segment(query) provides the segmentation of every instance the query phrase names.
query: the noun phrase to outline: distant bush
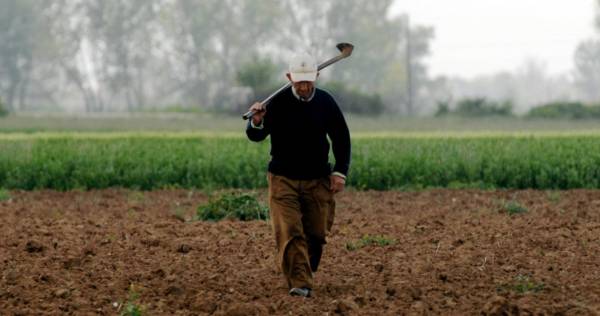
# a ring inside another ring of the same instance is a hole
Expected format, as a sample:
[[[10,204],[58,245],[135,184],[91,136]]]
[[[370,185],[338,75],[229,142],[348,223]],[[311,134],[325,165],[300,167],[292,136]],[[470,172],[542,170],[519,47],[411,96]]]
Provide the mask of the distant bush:
[[[449,102],[445,101],[438,101],[437,104],[437,110],[435,114],[436,117],[440,117],[449,115],[450,113],[450,106]]]
[[[278,68],[269,58],[254,57],[252,61],[243,65],[236,74],[236,81],[242,86],[251,88],[254,94],[254,98],[257,100],[262,100],[268,96],[278,88],[278,82],[275,78]]]
[[[487,100],[484,98],[466,98],[458,101],[456,105],[455,109],[450,109],[450,102],[438,102],[437,106],[438,108],[435,114],[436,117],[450,116],[471,117],[504,116],[503,117],[513,116],[513,104],[509,101],[496,102]]]
[[[159,106],[148,106],[141,108],[133,110],[146,113],[197,113],[199,114],[207,112],[206,108],[201,106],[195,105],[171,104],[167,105]]]
[[[527,114],[526,117],[533,118],[560,119],[596,119],[600,118],[600,106],[589,106],[579,102],[553,102],[532,108]]]
[[[366,94],[356,89],[350,88],[342,82],[333,81],[329,81],[318,86],[328,92],[335,98],[340,107],[344,112],[368,115],[377,115],[383,113],[385,106],[379,94]]]
[[[207,204],[199,207],[197,211],[197,216],[199,220],[203,220],[216,221],[224,219],[236,219],[244,221],[257,220],[266,220],[268,217],[268,208],[260,204],[257,200],[255,195],[244,193],[227,193],[215,199],[213,199]]]
[[[254,56],[251,60],[241,66],[236,73],[236,82],[242,87],[248,88],[252,91],[250,93],[238,91],[237,93],[230,89],[235,96],[231,101],[224,102],[231,102],[233,106],[225,106],[225,112],[236,115],[245,112],[253,102],[258,102],[265,99],[283,85],[282,81],[278,79],[284,75],[278,71],[278,67],[269,58],[265,58],[258,56]]]
[[[510,101],[496,102],[487,100],[484,98],[465,98],[458,102],[455,110],[450,112],[456,115],[464,117],[475,117],[498,116],[512,116],[513,105]]]

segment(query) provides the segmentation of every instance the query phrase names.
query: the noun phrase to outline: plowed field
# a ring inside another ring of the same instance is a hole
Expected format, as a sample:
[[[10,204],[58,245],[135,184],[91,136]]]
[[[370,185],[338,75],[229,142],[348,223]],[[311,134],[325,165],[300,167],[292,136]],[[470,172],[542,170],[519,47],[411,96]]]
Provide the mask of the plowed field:
[[[112,189],[111,190],[56,192],[52,191],[10,192],[11,198],[0,203],[0,315],[116,315],[124,312],[130,293],[137,293],[138,297],[130,301],[150,315],[427,315],[534,314],[597,315],[600,311],[600,191],[511,191],[433,190],[414,192],[347,191],[339,195],[336,221],[315,280],[314,298],[290,297],[275,264],[274,242],[268,222],[240,222],[236,221],[206,222],[190,221],[197,207],[208,199],[204,193],[179,190],[141,192]],[[370,245],[349,251],[346,244],[358,242],[364,235],[383,236],[393,243],[386,246]],[[509,210],[524,212],[509,216]]]

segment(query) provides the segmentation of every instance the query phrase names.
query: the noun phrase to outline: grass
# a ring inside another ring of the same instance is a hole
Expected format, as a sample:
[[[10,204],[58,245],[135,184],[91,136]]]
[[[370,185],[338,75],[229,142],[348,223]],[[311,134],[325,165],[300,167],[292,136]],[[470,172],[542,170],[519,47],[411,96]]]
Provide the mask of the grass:
[[[129,289],[128,298],[124,305],[123,309],[120,314],[120,316],[142,316],[144,312],[144,307],[137,302],[140,298],[140,294],[136,290],[133,284],[131,284]]]
[[[550,202],[555,204],[559,202],[561,198],[561,195],[559,191],[548,191],[546,194],[547,197]]]
[[[215,198],[211,198],[207,204],[198,207],[197,214],[197,219],[205,221],[217,221],[225,219],[235,219],[243,221],[260,220],[266,220],[269,216],[269,212],[268,207],[262,205],[257,199],[256,194],[248,193],[234,193],[225,193]]]
[[[145,198],[145,196],[144,192],[137,191],[133,191],[128,194],[127,197],[128,202],[132,204],[138,204],[144,202]]]
[[[351,241],[347,242],[345,246],[346,250],[352,251],[360,249],[367,246],[376,246],[383,247],[395,244],[396,240],[384,235],[370,235],[366,234],[368,235],[363,235],[359,240],[355,241]]]
[[[511,216],[525,213],[529,210],[527,208],[523,206],[517,201],[511,200],[512,201],[504,202],[503,205],[503,210],[509,214]]]
[[[182,222],[186,222],[187,220],[186,216],[185,215],[185,210],[182,208],[178,206],[176,208],[171,211],[173,217]]]
[[[545,288],[545,284],[540,282],[536,282],[532,280],[530,276],[521,274],[520,274],[515,277],[511,283],[505,284],[500,285],[497,289],[499,291],[511,291],[519,294],[536,293],[541,291]]]
[[[11,197],[10,192],[8,190],[0,188],[0,201],[6,201],[10,199]]]

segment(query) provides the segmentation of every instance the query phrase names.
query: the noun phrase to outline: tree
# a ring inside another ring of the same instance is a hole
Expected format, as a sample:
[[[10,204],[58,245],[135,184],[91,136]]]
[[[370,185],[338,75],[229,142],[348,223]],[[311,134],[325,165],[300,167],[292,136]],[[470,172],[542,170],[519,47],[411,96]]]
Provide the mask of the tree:
[[[62,75],[71,86],[75,87],[82,97],[87,112],[108,110],[110,105],[125,103],[127,110],[132,110],[145,104],[146,96],[146,85],[152,81],[148,73],[152,68],[148,66],[154,52],[152,46],[156,39],[151,32],[151,28],[156,26],[156,20],[153,15],[160,6],[160,0],[130,0],[108,0],[104,1],[86,0],[73,1],[69,0],[56,0],[46,14],[50,20],[50,30],[56,41],[55,50],[55,59],[61,70]]]
[[[126,107],[130,111],[145,105],[145,91],[144,86],[147,79],[145,75],[146,66],[152,55],[152,45],[156,38],[152,36],[150,28],[158,2],[154,0],[115,0],[105,1],[87,0],[82,2],[82,8],[87,21],[85,30],[85,37],[89,41],[91,48],[89,53],[96,67],[96,77],[98,81],[106,85],[106,91],[110,93],[109,100],[119,96],[125,99]]]
[[[382,95],[384,101],[403,106],[398,112],[414,113],[424,99],[422,91],[430,87],[423,58],[428,52],[433,30],[416,26],[407,27],[404,17],[387,18],[393,0],[370,1],[348,0],[261,0],[247,1],[225,0],[65,0],[44,1],[26,0],[0,0],[0,95],[10,109],[21,109],[28,103],[75,104],[88,112],[125,109],[135,111],[152,101],[153,105],[178,103],[187,106],[202,106],[230,110],[247,90],[235,86],[240,70],[272,72],[269,82],[253,83],[258,97],[286,80],[281,67],[292,53],[302,50],[311,51],[320,62],[336,53],[334,46],[337,42],[348,41],[356,45],[355,54],[342,66],[335,65],[322,74],[322,79],[342,81],[348,85],[348,91]],[[415,106],[404,106],[409,95],[416,95]],[[261,67],[261,63],[269,63],[272,67]],[[252,69],[251,64],[257,62],[258,69]]]
[[[272,47],[272,37],[280,30],[283,23],[281,17],[281,7],[278,1],[272,0],[242,1],[226,0],[182,0],[169,4],[168,13],[165,26],[169,50],[168,64],[171,68],[179,71],[172,73],[173,84],[187,102],[197,104],[212,104],[216,107],[225,107],[229,101],[227,96],[230,88],[235,82],[236,70],[255,56],[263,56],[265,51]]]
[[[599,32],[600,32],[600,0],[597,0],[596,5],[596,19],[595,17],[596,27]]]
[[[86,33],[87,23],[87,18],[85,14],[85,2],[80,1],[56,0],[47,13],[49,17],[49,29],[56,42],[55,51],[55,59],[56,63],[60,68],[61,75],[68,84],[78,91],[84,102],[84,108],[86,112],[101,111],[104,106],[104,101],[100,92],[98,79],[94,65],[90,43]]]
[[[255,100],[261,100],[269,95],[277,84],[277,82],[274,77],[277,71],[276,65],[267,58],[255,57],[251,62],[241,66],[236,75],[237,82],[243,86],[252,88]]]
[[[41,13],[49,3],[30,0],[0,0],[0,46],[0,95],[4,95],[6,107],[10,112],[24,106],[24,102],[31,80],[31,76],[38,51],[38,44],[43,42],[45,36],[43,22]]]
[[[319,58],[328,58],[336,42],[347,41],[353,43],[357,48],[346,66],[332,66],[323,77],[342,81],[365,92],[382,94],[386,102],[402,107],[394,110],[413,114],[415,109],[408,106],[408,90],[407,74],[410,68],[413,75],[412,81],[415,92],[426,80],[426,68],[422,60],[429,52],[429,42],[433,35],[432,29],[420,27],[407,28],[405,16],[388,18],[388,12],[393,0],[369,1],[352,0],[308,1],[301,2],[289,0],[285,2],[287,8],[286,13],[291,26],[288,31],[293,33],[289,35],[289,47],[306,47]],[[410,33],[411,45],[406,43]]]
[[[596,102],[600,101],[600,90],[597,88],[600,87],[600,40],[591,39],[579,44],[575,53],[575,72],[576,83],[578,87],[588,101]]]

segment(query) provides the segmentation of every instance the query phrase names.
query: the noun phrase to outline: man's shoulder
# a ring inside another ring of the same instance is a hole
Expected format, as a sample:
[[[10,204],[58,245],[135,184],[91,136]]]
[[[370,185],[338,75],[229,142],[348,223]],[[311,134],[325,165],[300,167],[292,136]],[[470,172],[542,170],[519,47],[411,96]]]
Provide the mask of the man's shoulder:
[[[275,96],[271,100],[267,105],[266,108],[268,112],[272,104],[285,103],[286,103],[291,99],[288,99],[292,96],[291,87],[289,87],[283,90]],[[273,106],[276,107],[278,106]]]
[[[333,96],[330,92],[324,89],[320,88],[316,88],[315,96],[320,98],[321,99],[334,104],[337,104],[334,97]]]
[[[293,97],[292,89],[291,85],[283,90],[274,97],[272,101],[279,100],[283,100],[288,99],[291,97]]]

